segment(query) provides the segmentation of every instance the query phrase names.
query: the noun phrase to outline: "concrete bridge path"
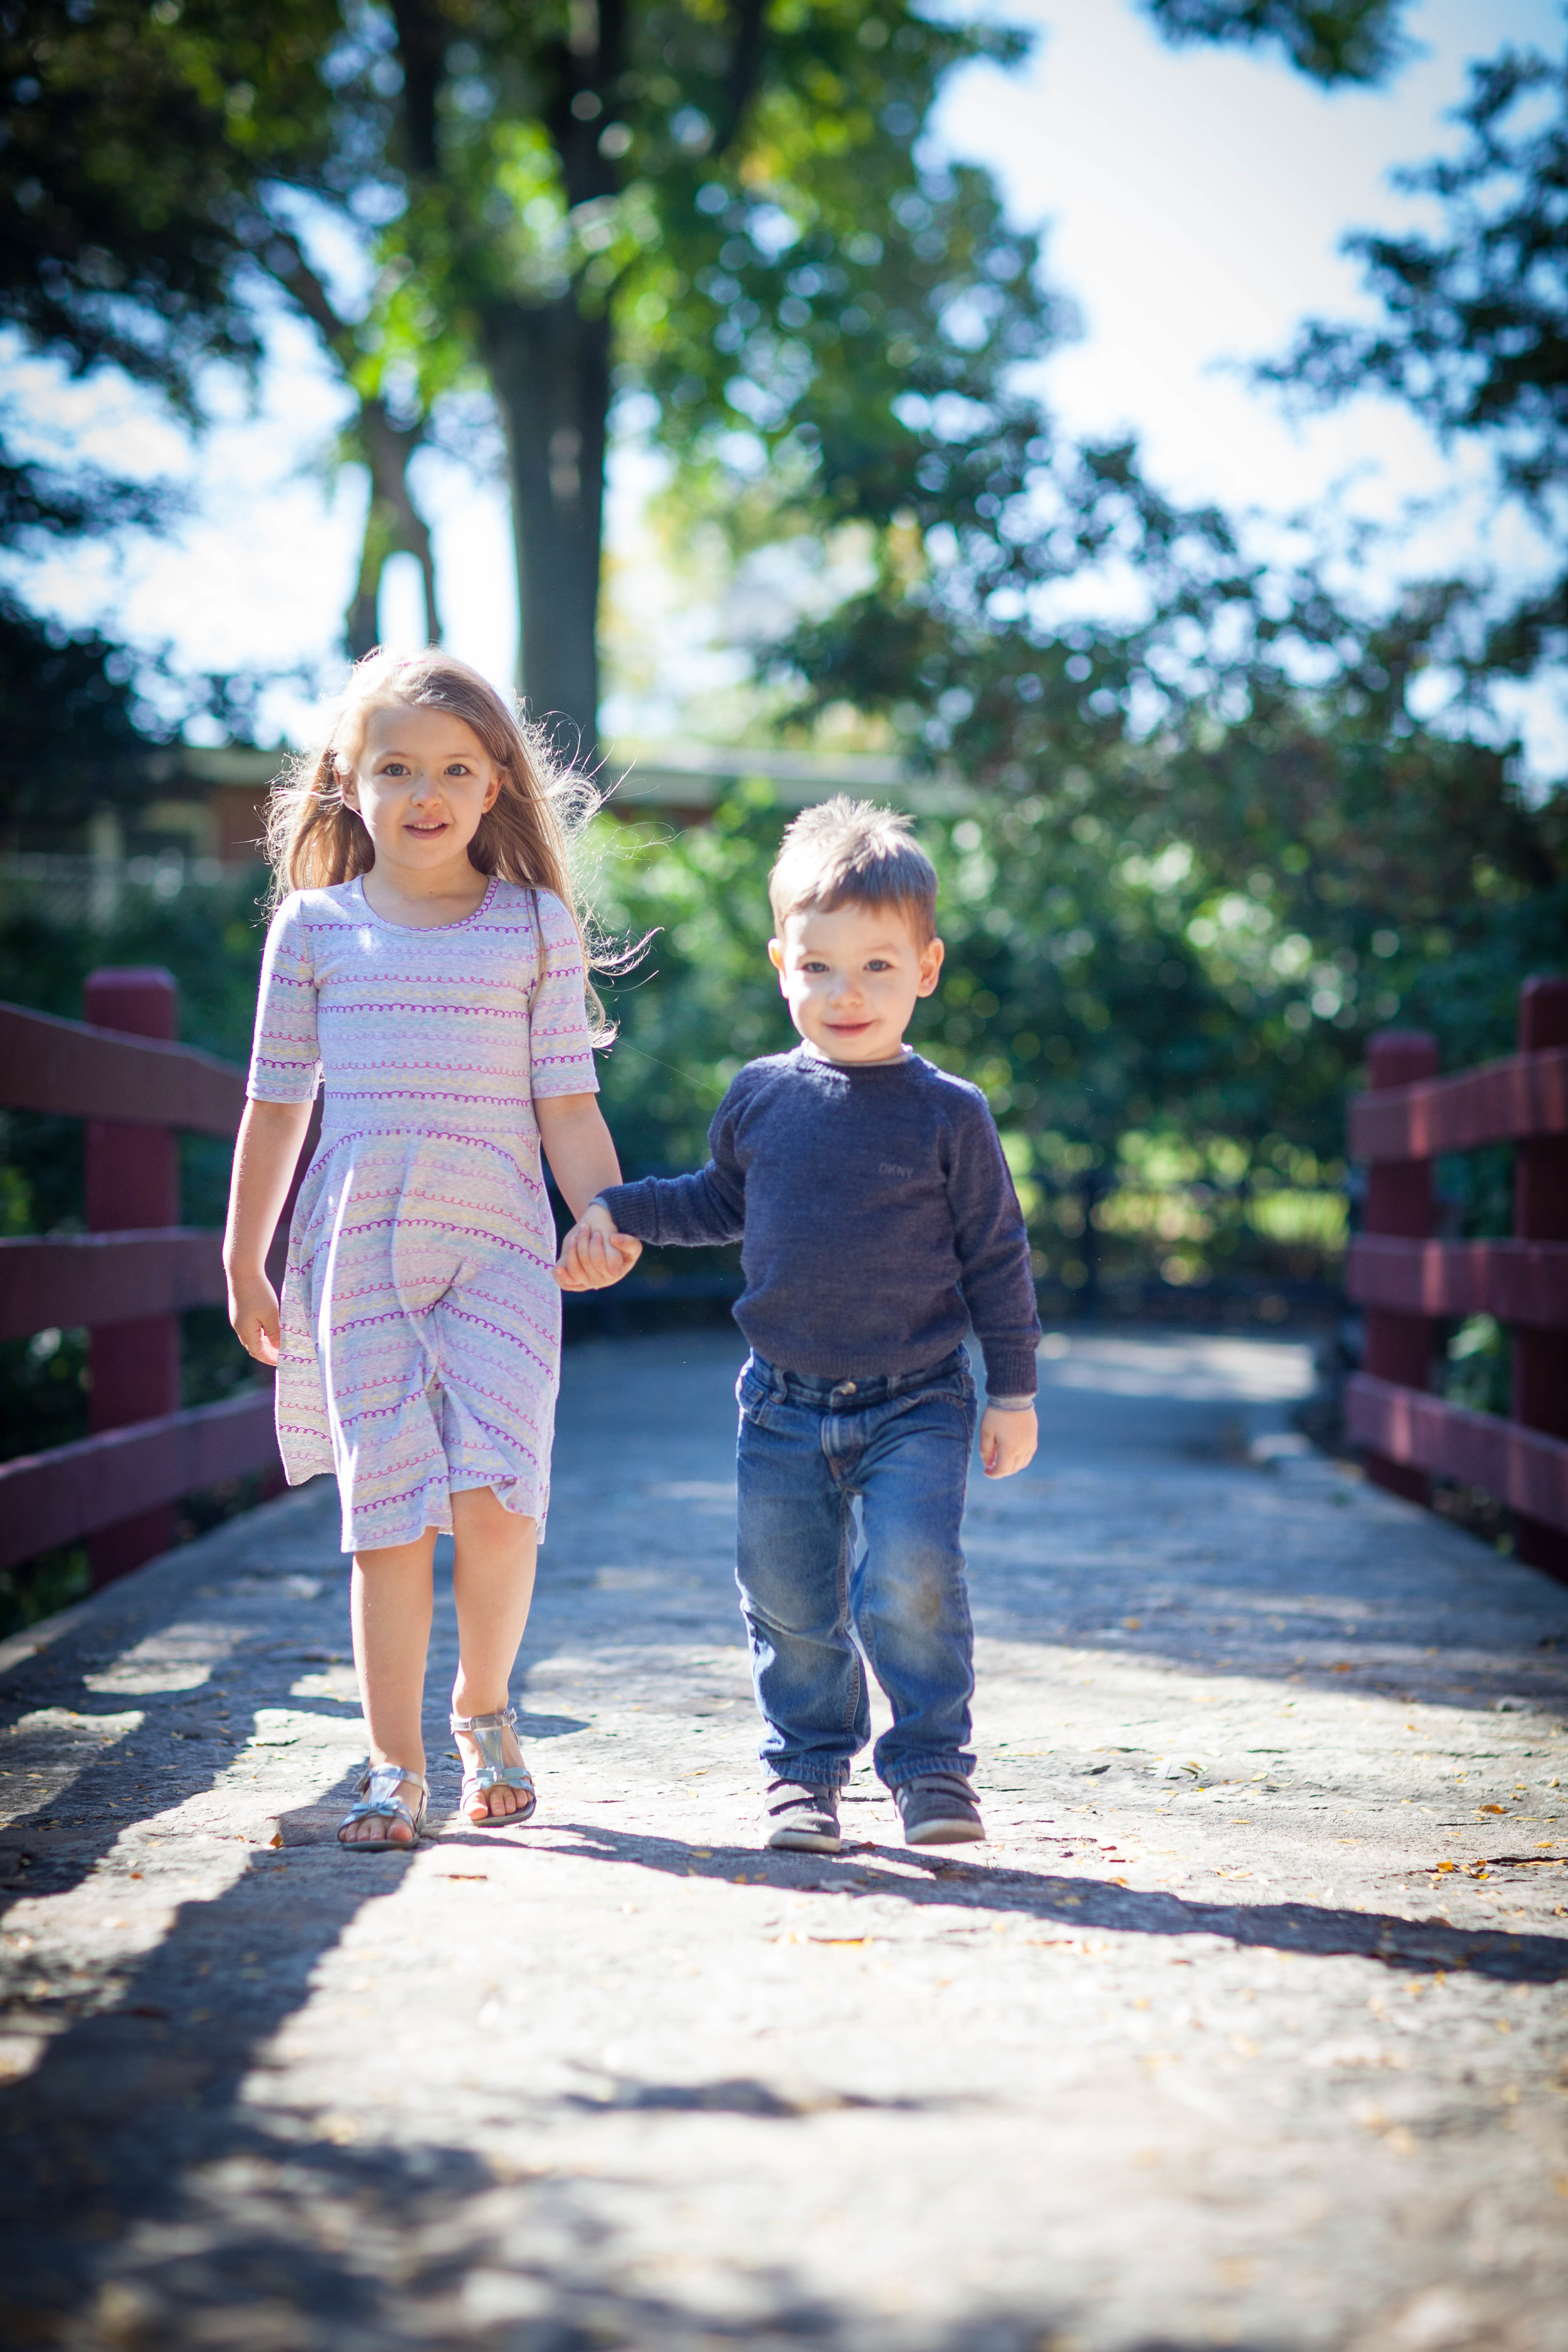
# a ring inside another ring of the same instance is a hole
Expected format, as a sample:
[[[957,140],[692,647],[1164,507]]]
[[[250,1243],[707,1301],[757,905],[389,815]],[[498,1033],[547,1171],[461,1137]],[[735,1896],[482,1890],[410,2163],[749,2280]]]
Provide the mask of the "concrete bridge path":
[[[6,1649],[0,1675],[4,1766],[0,2340],[16,2344],[279,2352],[825,2347],[825,2352],[1561,2351],[1568,2336],[1568,1592],[1313,1456],[1279,1433],[1310,1365],[1295,1343],[1109,1333],[1047,1341],[1044,1449],[1025,1478],[975,1491],[969,1523],[988,1848],[916,1859],[868,1776],[852,1786],[842,1859],[765,1856],[755,1846],[754,1726],[731,1577],[734,1344],[715,1334],[584,1345],[568,1352],[556,1499],[520,1692],[542,1801],[536,1826],[483,1834],[458,1821],[440,1685],[453,1661],[449,1601],[440,1612],[430,1706],[437,1834],[412,1858],[342,1856],[331,1839],[361,1749],[332,1496],[309,1490],[215,1533]]]

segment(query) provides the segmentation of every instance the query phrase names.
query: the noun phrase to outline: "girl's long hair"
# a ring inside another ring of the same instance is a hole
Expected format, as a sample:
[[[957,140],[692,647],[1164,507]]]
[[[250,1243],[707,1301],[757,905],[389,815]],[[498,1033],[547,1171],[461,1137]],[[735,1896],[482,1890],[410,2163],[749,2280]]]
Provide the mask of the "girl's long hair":
[[[559,770],[542,730],[528,721],[476,669],[437,647],[408,657],[375,650],[356,664],[330,714],[324,737],[314,749],[291,760],[269,793],[265,842],[273,876],[268,911],[291,891],[330,886],[361,876],[374,865],[374,848],[363,819],[342,798],[342,787],[357,759],[367,717],[374,709],[400,706],[441,709],[468,725],[502,773],[500,793],[468,847],[475,869],[560,898],[576,925],[586,971],[619,968],[625,958],[602,947],[577,889],[571,866],[571,845],[601,804],[601,794],[581,775]],[[608,1045],[614,1033],[591,983],[585,991],[595,1044]]]

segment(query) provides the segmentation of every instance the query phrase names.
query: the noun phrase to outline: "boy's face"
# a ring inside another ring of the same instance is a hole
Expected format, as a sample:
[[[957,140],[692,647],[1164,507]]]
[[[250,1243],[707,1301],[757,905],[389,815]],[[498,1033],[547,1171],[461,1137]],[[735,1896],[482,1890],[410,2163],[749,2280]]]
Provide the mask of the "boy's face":
[[[787,917],[781,936],[769,941],[769,953],[797,1032],[822,1056],[839,1064],[865,1064],[898,1058],[917,999],[931,995],[937,984],[944,952],[940,938],[921,945],[906,915],[897,907],[872,907],[848,902],[831,911],[810,909]]]

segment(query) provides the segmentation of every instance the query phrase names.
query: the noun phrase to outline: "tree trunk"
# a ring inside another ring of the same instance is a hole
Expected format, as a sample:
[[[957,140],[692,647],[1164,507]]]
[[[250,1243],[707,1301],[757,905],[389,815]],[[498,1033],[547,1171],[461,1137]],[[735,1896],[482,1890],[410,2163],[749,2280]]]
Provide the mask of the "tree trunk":
[[[483,321],[483,354],[501,417],[507,449],[517,557],[521,631],[519,681],[532,716],[556,726],[564,752],[592,755],[595,748],[598,691],[596,646],[611,337],[606,315],[584,316],[569,294],[547,305],[498,305]]]
[[[363,402],[359,420],[359,436],[371,477],[371,496],[365,520],[359,574],[345,622],[345,639],[352,658],[357,661],[372,651],[379,641],[378,593],[385,563],[393,553],[411,553],[419,564],[425,595],[427,642],[433,646],[441,642],[433,551],[427,524],[414,504],[407,478],[408,465],[423,436],[423,425],[403,428],[393,424],[379,399]]]

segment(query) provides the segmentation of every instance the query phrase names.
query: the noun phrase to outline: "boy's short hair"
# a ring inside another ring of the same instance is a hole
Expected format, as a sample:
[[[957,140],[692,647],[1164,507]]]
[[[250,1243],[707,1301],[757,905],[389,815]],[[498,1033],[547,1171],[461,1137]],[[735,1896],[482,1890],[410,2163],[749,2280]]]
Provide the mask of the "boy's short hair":
[[[912,835],[910,820],[898,813],[840,794],[799,814],[787,827],[769,878],[769,894],[776,932],[782,934],[788,917],[815,908],[829,913],[847,904],[897,907],[904,915],[922,949],[935,935],[936,872]]]

